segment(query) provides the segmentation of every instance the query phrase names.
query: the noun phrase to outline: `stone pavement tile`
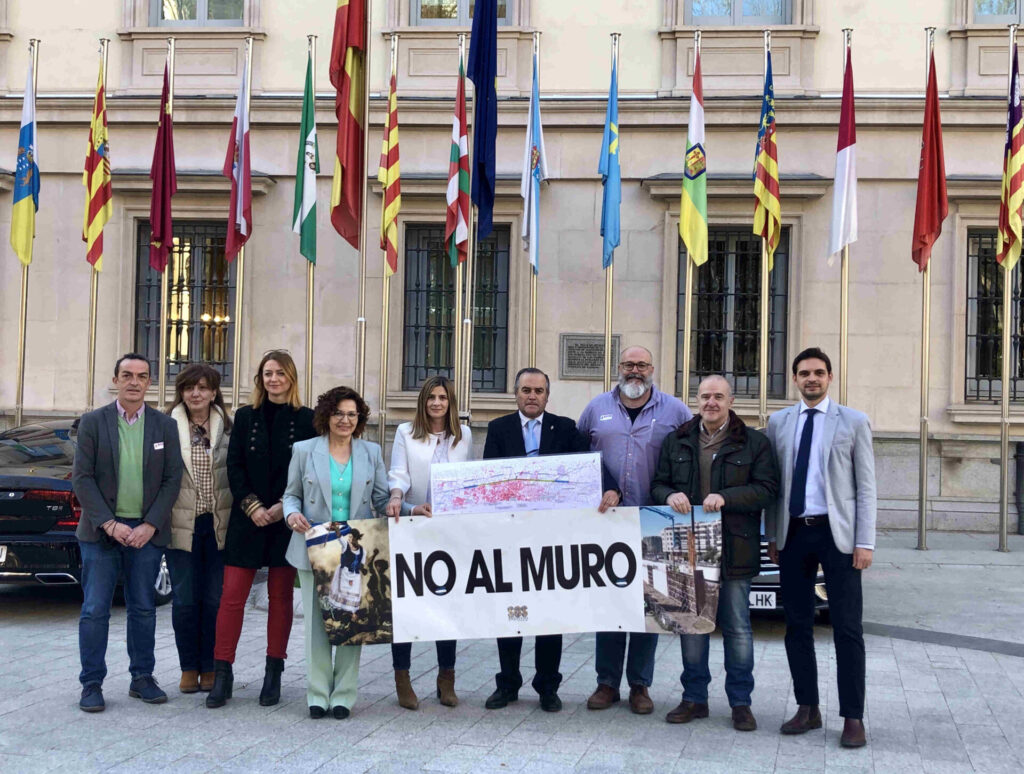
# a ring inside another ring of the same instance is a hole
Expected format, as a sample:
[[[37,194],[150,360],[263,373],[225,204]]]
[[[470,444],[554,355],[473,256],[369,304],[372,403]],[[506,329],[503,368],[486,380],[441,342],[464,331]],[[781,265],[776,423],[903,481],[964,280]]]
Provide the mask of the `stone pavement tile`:
[[[979,693],[986,698],[991,698],[995,697],[1011,699],[1024,699],[1024,694],[1008,679],[1004,673],[990,672],[971,673]]]
[[[810,770],[819,772],[823,770],[825,765],[825,750],[823,745],[792,752],[781,748],[776,758],[776,769]]]
[[[738,768],[728,762],[695,760],[688,759],[684,757],[677,761],[671,770],[671,774],[758,774],[759,770]]]
[[[936,676],[929,666],[907,666],[901,665],[899,672],[901,684],[905,690],[923,692],[940,692],[941,688]]]
[[[874,768],[878,774],[889,774],[889,772],[910,772],[917,774],[924,771],[924,763],[914,746],[895,751],[876,748],[873,738],[869,742]]]
[[[916,722],[922,720],[951,721],[952,716],[944,695],[940,692],[930,691],[926,692],[910,690],[904,692],[911,719]]]
[[[991,712],[988,704],[985,698],[981,696],[970,696],[966,697],[948,696],[946,701],[955,722],[959,725],[969,724],[978,725],[997,725],[995,717]]]
[[[433,771],[458,773],[475,771],[476,764],[486,753],[477,747],[458,745],[450,745],[439,754],[428,760],[422,768],[426,771]]]

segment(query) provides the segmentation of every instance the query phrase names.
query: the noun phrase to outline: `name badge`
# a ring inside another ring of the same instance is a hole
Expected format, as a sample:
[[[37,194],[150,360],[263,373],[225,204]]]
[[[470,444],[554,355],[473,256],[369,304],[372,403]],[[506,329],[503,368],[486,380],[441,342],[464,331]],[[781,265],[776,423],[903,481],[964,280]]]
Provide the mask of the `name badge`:
[[[604,414],[599,417],[599,421],[609,421],[613,419],[613,414]]]
[[[161,450],[165,447],[163,442],[155,442],[153,446],[154,451],[155,450]]]

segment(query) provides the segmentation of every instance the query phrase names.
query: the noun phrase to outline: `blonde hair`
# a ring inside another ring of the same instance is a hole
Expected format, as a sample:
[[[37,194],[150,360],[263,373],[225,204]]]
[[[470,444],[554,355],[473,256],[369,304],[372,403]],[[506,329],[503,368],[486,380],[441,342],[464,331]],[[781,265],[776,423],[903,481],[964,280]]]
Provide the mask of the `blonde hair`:
[[[449,402],[448,411],[445,423],[445,433],[453,438],[453,447],[461,441],[462,436],[458,413],[458,405],[452,381],[443,375],[434,375],[427,378],[421,387],[417,400],[417,408],[412,424],[412,437],[417,440],[425,440],[430,433],[430,423],[427,414],[427,402],[433,390],[438,387],[444,388]]]
[[[263,383],[262,372],[267,362],[274,361],[279,364],[291,383],[289,389],[286,401],[294,410],[303,406],[298,384],[297,368],[290,354],[283,350],[271,350],[262,357],[254,378],[254,387],[252,395],[252,404],[253,408],[259,408],[267,397],[267,393]]]

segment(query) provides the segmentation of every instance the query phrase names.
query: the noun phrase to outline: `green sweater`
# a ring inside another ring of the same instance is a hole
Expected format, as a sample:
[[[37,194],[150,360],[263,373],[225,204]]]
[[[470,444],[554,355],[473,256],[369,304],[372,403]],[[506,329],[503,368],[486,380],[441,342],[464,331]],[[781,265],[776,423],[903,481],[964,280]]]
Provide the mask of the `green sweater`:
[[[144,414],[131,426],[119,415],[118,420],[119,450],[118,488],[115,513],[116,517],[127,519],[141,519],[143,506],[143,470]]]

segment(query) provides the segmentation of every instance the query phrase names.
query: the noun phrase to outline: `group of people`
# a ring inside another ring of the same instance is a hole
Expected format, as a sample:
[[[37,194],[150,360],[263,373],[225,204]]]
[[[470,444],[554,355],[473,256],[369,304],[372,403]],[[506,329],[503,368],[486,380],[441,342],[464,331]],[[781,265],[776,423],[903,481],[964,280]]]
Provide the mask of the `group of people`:
[[[155,578],[164,553],[173,588],[172,620],[181,669],[181,692],[207,691],[206,706],[223,707],[232,696],[234,660],[245,606],[257,569],[268,567],[267,656],[260,705],[278,703],[292,620],[294,580],[298,576],[304,611],[309,716],[347,718],[356,700],[361,646],[331,646],[319,614],[318,592],[304,537],[314,525],[378,517],[431,516],[430,465],[473,459],[473,431],[461,422],[451,380],[431,375],[420,389],[414,419],[397,427],[389,470],[379,445],[362,439],[370,408],[355,390],[340,385],[320,395],[313,410],[301,405],[295,363],[284,350],[264,355],[256,374],[251,403],[228,417],[217,372],[206,364],[189,365],[179,373],[169,417],[144,405],[150,365],[141,355],[125,354],[114,369],[115,402],[81,417],[72,481],[83,511],[77,535],[81,546],[84,599],[79,628],[83,711],[101,711],[110,600],[119,574],[123,572],[132,696],[154,704],[168,699],[154,679]],[[718,616],[725,649],[725,688],[736,730],[753,731],[754,653],[748,603],[751,580],[760,573],[761,514],[772,560],[780,565],[781,599],[787,626],[785,642],[798,710],[780,729],[787,735],[822,727],[813,639],[814,587],[819,565],[824,572],[834,634],[844,746],[862,746],[865,672],[860,572],[872,563],[876,505],[871,430],[866,416],[828,399],[832,363],[821,349],[806,349],[793,360],[792,373],[801,401],[773,415],[764,433],[747,426],[734,411],[731,384],[721,375],[706,376],[698,386],[696,416],[678,399],[656,388],[652,352],[637,346],[622,351],[617,387],[592,399],[577,421],[547,412],[551,382],[542,370],[525,367],[514,379],[517,411],[489,422],[483,452],[484,459],[601,451],[603,511],[615,506],[667,505],[686,515],[695,504],[722,515],[722,569]],[[599,632],[596,637],[596,689],[586,702],[589,710],[605,710],[618,701],[624,672],[631,711],[650,715],[657,633]],[[709,635],[681,635],[683,700],[665,716],[671,724],[708,717]],[[536,637],[534,688],[544,711],[560,711],[561,634]],[[357,528],[345,523],[347,546],[329,594],[354,616],[366,568]],[[485,707],[498,710],[517,700],[522,684],[520,637],[497,640],[500,669]],[[456,641],[438,641],[436,695],[442,705],[455,706]],[[396,692],[400,706],[414,711],[420,703],[410,680],[410,643],[391,645]]]

